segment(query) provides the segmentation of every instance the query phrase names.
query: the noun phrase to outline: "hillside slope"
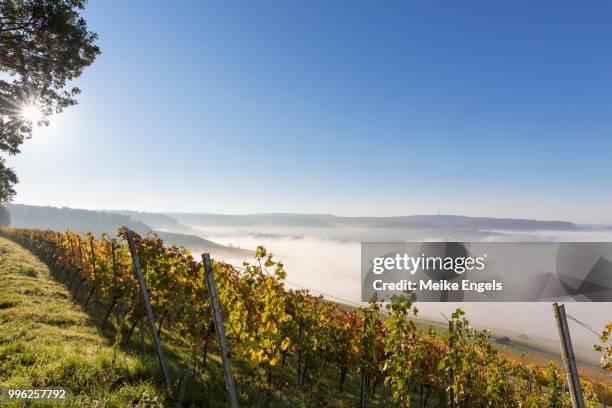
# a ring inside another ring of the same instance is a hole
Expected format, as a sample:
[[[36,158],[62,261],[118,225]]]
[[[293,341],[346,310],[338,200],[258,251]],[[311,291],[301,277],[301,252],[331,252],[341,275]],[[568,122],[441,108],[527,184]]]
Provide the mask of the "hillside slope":
[[[0,387],[28,388],[58,387],[67,388],[72,395],[67,406],[82,407],[171,407],[175,406],[220,408],[228,406],[221,360],[214,346],[209,350],[206,366],[202,366],[201,355],[194,356],[174,330],[165,329],[162,336],[162,345],[170,373],[171,391],[163,392],[163,382],[150,338],[146,332],[143,347],[141,333],[137,327],[132,336],[117,337],[114,327],[107,328],[108,336],[100,331],[101,313],[97,312],[93,300],[85,313],[81,300],[58,281],[54,273],[34,255],[12,241],[0,236]],[[310,386],[304,389],[292,384],[296,376],[294,356],[287,356],[287,367],[277,367],[273,395],[268,395],[265,389],[260,387],[254,367],[250,362],[235,358],[232,364],[242,406],[293,407],[311,407]],[[337,372],[330,367],[315,384],[327,391],[323,394],[329,407],[353,407],[359,394],[359,379],[349,372],[342,392],[337,391]],[[375,396],[370,398],[370,406],[384,406],[387,393],[382,390]],[[113,338],[122,338],[121,347],[113,344]],[[32,406],[14,403],[7,406]],[[103,303],[100,310],[106,310]],[[54,404],[45,406],[66,406]]]
[[[185,213],[168,213],[169,216],[183,224],[202,227],[230,227],[251,228],[255,227],[294,228],[371,228],[418,229],[453,229],[527,231],[545,230],[564,231],[573,231],[579,228],[571,222],[561,221],[550,221],[523,219],[476,217],[449,215],[417,215],[401,216],[357,217],[338,216],[325,214],[294,214],[270,213],[235,215],[206,213],[195,214]]]
[[[0,331],[0,387],[69,387],[72,395],[70,406],[154,406],[162,397],[147,378],[153,369],[136,357],[114,349],[107,338],[102,336],[87,314],[70,300],[70,294],[66,288],[53,280],[47,267],[32,254],[5,238],[0,238]]]
[[[252,257],[253,251],[221,245],[198,236],[189,234],[189,228],[178,224],[173,218],[164,215],[135,212],[110,212],[76,209],[66,207],[62,208],[7,203],[3,205],[10,211],[11,226],[19,228],[26,228],[49,229],[60,231],[69,229],[82,233],[92,232],[97,236],[104,233],[114,235],[119,227],[124,225],[141,235],[145,235],[153,231],[168,244],[173,244],[186,247],[197,254],[209,251],[213,257],[221,258],[228,257]],[[148,221],[154,222],[150,225]]]
[[[64,231],[62,230],[71,229],[80,232],[92,232],[97,235],[104,233],[115,233],[118,227],[125,225],[134,231],[140,234],[146,233],[152,229],[142,222],[125,215],[78,209],[68,208],[59,208],[48,206],[34,206],[19,204],[7,203],[3,205],[10,211],[11,225],[15,227],[50,229]]]

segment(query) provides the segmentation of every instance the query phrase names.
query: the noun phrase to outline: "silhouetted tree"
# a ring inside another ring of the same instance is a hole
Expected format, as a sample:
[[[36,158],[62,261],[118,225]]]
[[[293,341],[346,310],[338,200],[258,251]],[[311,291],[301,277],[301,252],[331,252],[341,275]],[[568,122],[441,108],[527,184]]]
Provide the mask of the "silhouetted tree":
[[[25,106],[36,106],[43,115],[37,124],[44,125],[48,124],[47,118],[54,113],[59,113],[66,107],[76,104],[76,96],[81,91],[75,87],[69,88],[67,82],[80,76],[84,68],[92,63],[101,50],[94,43],[98,35],[88,30],[86,21],[80,14],[87,0],[0,0],[0,151],[13,155],[19,153],[20,145],[31,136],[33,124],[20,114]],[[10,201],[15,193],[13,186],[18,180],[14,171],[6,166],[4,158],[0,158],[0,202]]]
[[[10,226],[11,219],[10,214],[10,212],[4,206],[0,205],[0,227],[5,227]]]

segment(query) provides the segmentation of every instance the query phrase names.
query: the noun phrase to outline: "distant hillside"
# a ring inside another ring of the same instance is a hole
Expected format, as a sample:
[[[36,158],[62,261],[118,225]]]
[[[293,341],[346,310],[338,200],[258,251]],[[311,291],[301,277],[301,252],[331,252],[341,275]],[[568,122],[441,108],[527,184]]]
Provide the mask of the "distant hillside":
[[[68,208],[61,208],[46,206],[34,206],[18,204],[4,204],[11,216],[11,227],[51,229],[62,231],[68,229],[83,233],[92,232],[97,235],[104,233],[114,235],[119,227],[125,225],[139,234],[144,235],[152,231],[154,232],[167,243],[186,247],[195,253],[210,252],[213,257],[242,256],[247,257],[251,255],[250,251],[237,248],[227,247],[193,235],[171,232],[158,231],[142,221],[148,219],[156,222],[156,228],[161,228],[160,225],[181,227],[175,220],[166,215],[131,212],[140,219],[135,219],[128,215],[124,214]]]
[[[119,226],[126,225],[140,234],[145,234],[153,230],[168,243],[184,246],[196,253],[209,252],[218,257],[228,257],[232,256],[245,257],[250,256],[250,252],[237,248],[227,247],[199,237],[192,227],[223,227],[261,229],[268,228],[286,228],[295,231],[312,228],[324,231],[340,231],[353,228],[364,230],[377,229],[394,230],[462,230],[466,231],[519,230],[535,231],[540,230],[573,230],[581,229],[571,222],[457,216],[449,215],[424,215],[385,217],[345,217],[323,214],[283,214],[275,213],[242,215],[177,213],[162,214],[131,211],[97,211],[16,204],[5,204],[11,215],[11,225],[17,227],[44,228],[59,230],[71,229],[81,232],[93,231],[96,235],[103,233],[114,234]]]
[[[137,211],[123,210],[105,210],[107,213],[124,215],[138,221],[142,222],[156,230],[165,230],[187,232],[192,230],[192,228],[179,223],[176,219],[168,215],[159,213],[150,213]]]
[[[180,213],[168,213],[180,223],[190,225],[202,226],[221,227],[227,226],[230,227],[286,227],[301,228],[305,227],[322,228],[326,228],[335,227],[335,225],[317,216],[312,216],[304,214],[263,214],[241,215],[235,215],[204,213],[200,214]]]
[[[475,217],[447,215],[424,215],[381,217],[345,217],[323,214],[253,214],[243,215],[171,213],[170,216],[174,218],[180,223],[202,227],[295,227],[331,228],[338,227],[380,228],[418,229],[459,229],[482,230],[574,230],[578,228],[574,223],[562,221],[547,221],[520,219]]]
[[[167,243],[171,243],[188,248],[193,254],[200,254],[204,252],[210,253],[213,258],[222,259],[229,257],[237,257],[248,258],[253,256],[254,252],[246,249],[225,246],[193,235],[175,233],[171,232],[155,231],[156,234]]]
[[[142,222],[134,220],[128,216],[103,212],[68,208],[65,207],[61,208],[46,206],[34,206],[18,204],[5,204],[11,215],[11,226],[15,227],[30,228],[38,228],[60,230],[71,229],[80,232],[86,232],[90,231],[98,235],[104,233],[114,234],[120,226],[125,225],[140,234],[144,234],[152,229]]]
[[[576,225],[570,222],[560,221],[548,221],[521,219],[501,218],[474,217],[447,215],[415,215],[411,216],[381,217],[337,217],[337,223],[342,224],[377,227],[384,228],[433,228],[456,229],[499,230],[573,230],[577,229]]]

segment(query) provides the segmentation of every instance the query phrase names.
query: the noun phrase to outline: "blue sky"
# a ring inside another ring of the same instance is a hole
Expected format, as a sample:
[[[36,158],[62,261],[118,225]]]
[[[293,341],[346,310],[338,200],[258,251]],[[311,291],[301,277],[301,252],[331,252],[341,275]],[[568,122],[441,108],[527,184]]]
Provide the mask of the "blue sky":
[[[152,211],[275,212],[323,212],[344,215],[389,215],[436,213],[574,220],[587,223],[612,223],[612,25],[612,3],[605,1],[584,2],[514,1],[316,1],[214,2],[92,1],[85,10],[90,27],[99,34],[102,54],[77,82],[83,91],[79,105],[52,119],[51,127],[37,130],[20,155],[9,160],[21,177],[15,202],[100,209],[128,209]]]

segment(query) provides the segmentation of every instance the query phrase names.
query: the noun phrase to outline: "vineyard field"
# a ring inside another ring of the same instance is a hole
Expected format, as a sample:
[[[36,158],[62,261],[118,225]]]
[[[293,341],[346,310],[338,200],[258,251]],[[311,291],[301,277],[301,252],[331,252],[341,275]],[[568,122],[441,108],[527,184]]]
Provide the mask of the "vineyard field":
[[[283,284],[286,274],[283,264],[261,246],[252,260],[238,267],[215,261],[213,267],[241,406],[358,406],[362,397],[369,406],[436,407],[451,404],[457,407],[567,407],[569,398],[557,363],[541,361],[535,364],[524,357],[514,358],[510,350],[500,351],[487,331],[474,330],[462,310],[454,312],[448,329],[427,327],[417,322],[418,310],[408,297],[399,297],[385,305],[373,301],[360,308],[346,308],[319,298],[303,290],[288,290]],[[156,236],[135,236],[135,248],[143,270],[157,329],[170,370],[170,387],[164,389],[149,331],[146,326],[144,307],[125,240],[127,229],[121,228],[116,237],[25,229],[2,229],[1,234],[30,250],[49,266],[53,278],[64,285],[72,301],[88,314],[89,321],[97,326],[99,335],[115,353],[124,353],[127,357],[114,357],[107,363],[115,374],[126,358],[136,359],[144,368],[135,377],[163,406],[226,406],[227,399],[208,293],[201,262],[184,248],[166,245]],[[598,407],[604,395],[610,396],[611,390],[605,381],[584,378],[583,387],[589,407]],[[7,368],[1,382],[17,381]],[[118,378],[110,382],[115,387],[126,380]],[[2,313],[9,313],[13,307],[9,303]],[[24,376],[20,381],[42,381]],[[145,395],[132,396],[135,404]]]

